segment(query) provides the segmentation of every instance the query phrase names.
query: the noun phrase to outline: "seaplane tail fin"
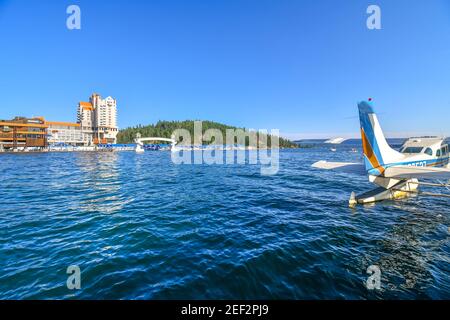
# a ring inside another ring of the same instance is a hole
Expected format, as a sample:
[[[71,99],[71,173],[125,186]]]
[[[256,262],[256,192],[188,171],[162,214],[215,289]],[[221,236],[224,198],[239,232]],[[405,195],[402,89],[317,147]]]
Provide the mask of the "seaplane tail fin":
[[[361,130],[361,134],[364,156],[365,167],[367,171],[377,171],[375,174],[383,174],[385,169],[384,166],[388,164],[397,162],[404,158],[404,155],[391,148],[387,142],[371,103],[366,101],[363,101],[358,104]]]

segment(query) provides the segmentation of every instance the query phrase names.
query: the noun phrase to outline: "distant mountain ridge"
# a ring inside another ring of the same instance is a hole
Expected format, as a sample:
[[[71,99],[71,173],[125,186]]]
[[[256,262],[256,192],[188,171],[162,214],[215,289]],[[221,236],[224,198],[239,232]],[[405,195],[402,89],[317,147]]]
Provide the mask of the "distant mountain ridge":
[[[301,139],[293,141],[294,142],[298,144],[325,144],[328,139]],[[408,138],[387,138],[387,142],[391,145],[401,145]],[[361,145],[363,140],[359,139],[353,138],[351,139],[347,139],[340,144],[344,145]]]

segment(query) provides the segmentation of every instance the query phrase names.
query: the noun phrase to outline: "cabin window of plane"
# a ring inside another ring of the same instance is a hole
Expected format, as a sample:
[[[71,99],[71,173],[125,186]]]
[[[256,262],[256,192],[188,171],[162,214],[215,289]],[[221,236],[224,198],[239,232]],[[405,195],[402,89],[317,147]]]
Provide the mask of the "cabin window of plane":
[[[431,148],[427,148],[425,151],[425,154],[427,154],[431,156],[433,155],[433,152]],[[440,151],[439,152],[440,154]]]
[[[436,155],[438,157],[442,156],[441,155],[441,150],[437,150]]]
[[[404,153],[408,153],[412,154],[421,153],[423,149],[422,147],[405,147],[402,152]]]

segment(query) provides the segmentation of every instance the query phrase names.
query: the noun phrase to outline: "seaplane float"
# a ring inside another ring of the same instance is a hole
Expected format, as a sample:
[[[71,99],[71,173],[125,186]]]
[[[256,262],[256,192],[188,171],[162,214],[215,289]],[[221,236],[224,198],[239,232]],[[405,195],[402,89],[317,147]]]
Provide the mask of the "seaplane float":
[[[348,173],[367,175],[370,182],[378,186],[376,189],[357,196],[352,192],[349,202],[350,206],[372,203],[379,201],[401,199],[418,194],[428,196],[446,197],[450,199],[450,194],[444,193],[440,194],[420,191],[418,186],[439,187],[445,188],[450,192],[450,182],[449,147],[443,138],[429,136],[425,137],[415,137],[407,139],[398,151],[393,149],[387,142],[374,110],[371,99],[358,103],[363,155],[363,163],[330,162],[322,160],[315,163],[311,166],[318,169],[333,170]],[[434,179],[436,182],[426,182]]]

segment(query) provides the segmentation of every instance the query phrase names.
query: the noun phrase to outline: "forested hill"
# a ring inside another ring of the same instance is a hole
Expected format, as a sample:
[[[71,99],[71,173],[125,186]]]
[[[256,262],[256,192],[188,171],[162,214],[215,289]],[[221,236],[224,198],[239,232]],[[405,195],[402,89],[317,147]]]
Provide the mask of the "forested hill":
[[[118,143],[132,143],[138,132],[143,137],[155,137],[170,138],[173,132],[177,129],[187,129],[190,133],[191,137],[194,137],[194,120],[188,120],[186,121],[159,121],[155,124],[143,126],[141,125],[120,130],[117,136]],[[224,138],[224,143],[226,143],[226,129],[243,129],[211,121],[202,121],[202,133],[209,129],[217,129],[221,131]],[[291,141],[286,139],[280,138],[279,143],[280,148],[296,148],[299,146]],[[271,137],[269,134],[268,139],[268,143],[270,147]],[[204,144],[208,144],[208,142],[203,142]],[[248,145],[248,138],[246,143]]]

